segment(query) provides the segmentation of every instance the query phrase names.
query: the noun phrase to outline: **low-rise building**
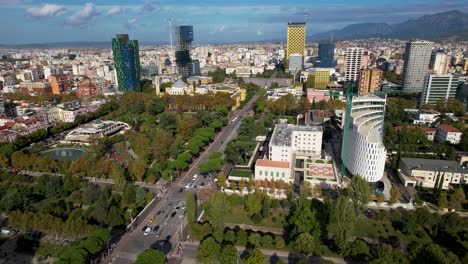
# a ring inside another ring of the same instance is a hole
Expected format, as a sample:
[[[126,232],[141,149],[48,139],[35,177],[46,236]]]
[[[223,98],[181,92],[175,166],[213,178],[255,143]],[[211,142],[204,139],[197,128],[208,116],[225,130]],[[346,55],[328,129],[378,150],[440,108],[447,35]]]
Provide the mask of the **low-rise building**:
[[[463,133],[457,129],[449,125],[440,125],[437,129],[436,139],[440,142],[448,142],[452,144],[459,144],[462,138]]]
[[[277,182],[282,181],[289,184],[294,184],[294,176],[291,172],[292,169],[289,162],[283,161],[261,160],[257,160],[255,167],[255,180],[264,180]]]
[[[398,174],[405,186],[419,186],[427,188],[434,188],[436,181],[439,185],[442,180],[442,189],[448,189],[450,185],[455,185],[455,186],[468,183],[468,170],[455,161],[445,160],[420,159],[414,158],[401,158],[400,165],[399,164]]]
[[[48,94],[52,93],[52,87],[50,82],[40,81],[35,82],[29,81],[24,81],[19,84],[19,90],[24,93],[31,93],[44,94]]]
[[[85,124],[73,130],[66,135],[65,140],[75,142],[88,142],[94,139],[112,135],[124,129],[130,129],[129,125],[123,122],[119,122],[106,120],[97,120],[86,124]]]
[[[440,115],[440,112],[430,109],[420,109],[422,110],[414,109],[405,109],[405,112],[409,113],[410,118],[413,122],[413,124],[418,125],[432,124],[432,123],[436,122]]]

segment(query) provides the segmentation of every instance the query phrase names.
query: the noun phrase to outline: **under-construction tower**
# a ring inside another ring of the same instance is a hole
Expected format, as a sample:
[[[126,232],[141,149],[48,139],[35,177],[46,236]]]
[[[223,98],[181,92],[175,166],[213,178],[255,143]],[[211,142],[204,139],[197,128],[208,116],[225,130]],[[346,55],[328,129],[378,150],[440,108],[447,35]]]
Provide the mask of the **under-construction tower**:
[[[194,67],[193,62],[190,56],[190,50],[193,39],[193,26],[186,25],[182,26],[175,26],[176,48],[175,56],[176,58],[176,64],[178,68],[180,74],[187,77],[194,75]]]

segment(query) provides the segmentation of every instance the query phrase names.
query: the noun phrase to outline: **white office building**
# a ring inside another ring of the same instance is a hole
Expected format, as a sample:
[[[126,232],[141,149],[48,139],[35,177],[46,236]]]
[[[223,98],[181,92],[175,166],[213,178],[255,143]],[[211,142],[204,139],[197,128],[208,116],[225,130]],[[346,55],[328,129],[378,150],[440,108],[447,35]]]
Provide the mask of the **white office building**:
[[[383,143],[383,127],[386,104],[386,96],[382,93],[377,93],[364,96],[355,97],[352,101],[352,105],[350,125],[348,136],[348,143],[347,148],[343,145],[342,151],[346,151],[344,154],[346,167],[353,175],[362,177],[370,182],[376,182],[383,178],[386,155],[386,150]],[[345,124],[345,114],[343,117],[343,124]]]
[[[354,48],[347,48],[346,51],[345,77],[345,81],[357,81],[359,77],[362,60],[363,50],[362,48],[352,47]]]
[[[288,68],[289,72],[294,73],[301,71],[303,67],[303,56],[300,54],[294,53],[289,56],[289,61]]]
[[[434,105],[440,100],[446,101],[449,99],[455,99],[456,97],[458,82],[459,78],[455,76],[451,75],[428,75],[426,78],[423,92],[422,93],[421,108],[425,104],[430,104]]]
[[[429,70],[429,66],[431,58],[432,53],[433,43],[426,41],[411,41],[406,43],[406,45],[404,57],[403,82],[402,84],[403,90],[410,92],[419,92],[423,90],[425,78]]]

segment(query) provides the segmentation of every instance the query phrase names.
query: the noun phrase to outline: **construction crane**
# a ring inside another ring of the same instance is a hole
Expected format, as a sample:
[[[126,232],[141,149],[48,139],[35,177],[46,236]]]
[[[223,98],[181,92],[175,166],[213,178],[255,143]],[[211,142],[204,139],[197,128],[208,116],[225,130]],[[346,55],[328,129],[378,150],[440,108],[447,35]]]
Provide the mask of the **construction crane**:
[[[343,91],[343,95],[346,99],[345,114],[345,122],[343,125],[343,139],[341,155],[342,164],[341,169],[341,175],[344,176],[346,175],[346,158],[348,146],[349,134],[350,124],[352,105],[352,99],[354,95],[355,97],[354,91],[357,85],[353,82],[349,82],[345,84]],[[340,93],[330,92],[329,95],[332,100],[336,96],[341,96]]]

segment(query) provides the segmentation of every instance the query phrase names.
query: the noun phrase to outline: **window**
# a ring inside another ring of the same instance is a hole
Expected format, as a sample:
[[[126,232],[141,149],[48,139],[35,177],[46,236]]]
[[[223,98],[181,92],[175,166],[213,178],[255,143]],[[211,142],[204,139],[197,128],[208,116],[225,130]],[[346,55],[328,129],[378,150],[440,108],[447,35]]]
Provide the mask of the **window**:
[[[276,177],[279,177],[279,172],[276,172]]]
[[[273,172],[270,172],[270,176],[273,177]]]
[[[261,177],[262,175],[262,171],[260,169],[259,174]]]
[[[283,171],[282,173],[282,177],[284,178],[285,177],[285,173]]]

